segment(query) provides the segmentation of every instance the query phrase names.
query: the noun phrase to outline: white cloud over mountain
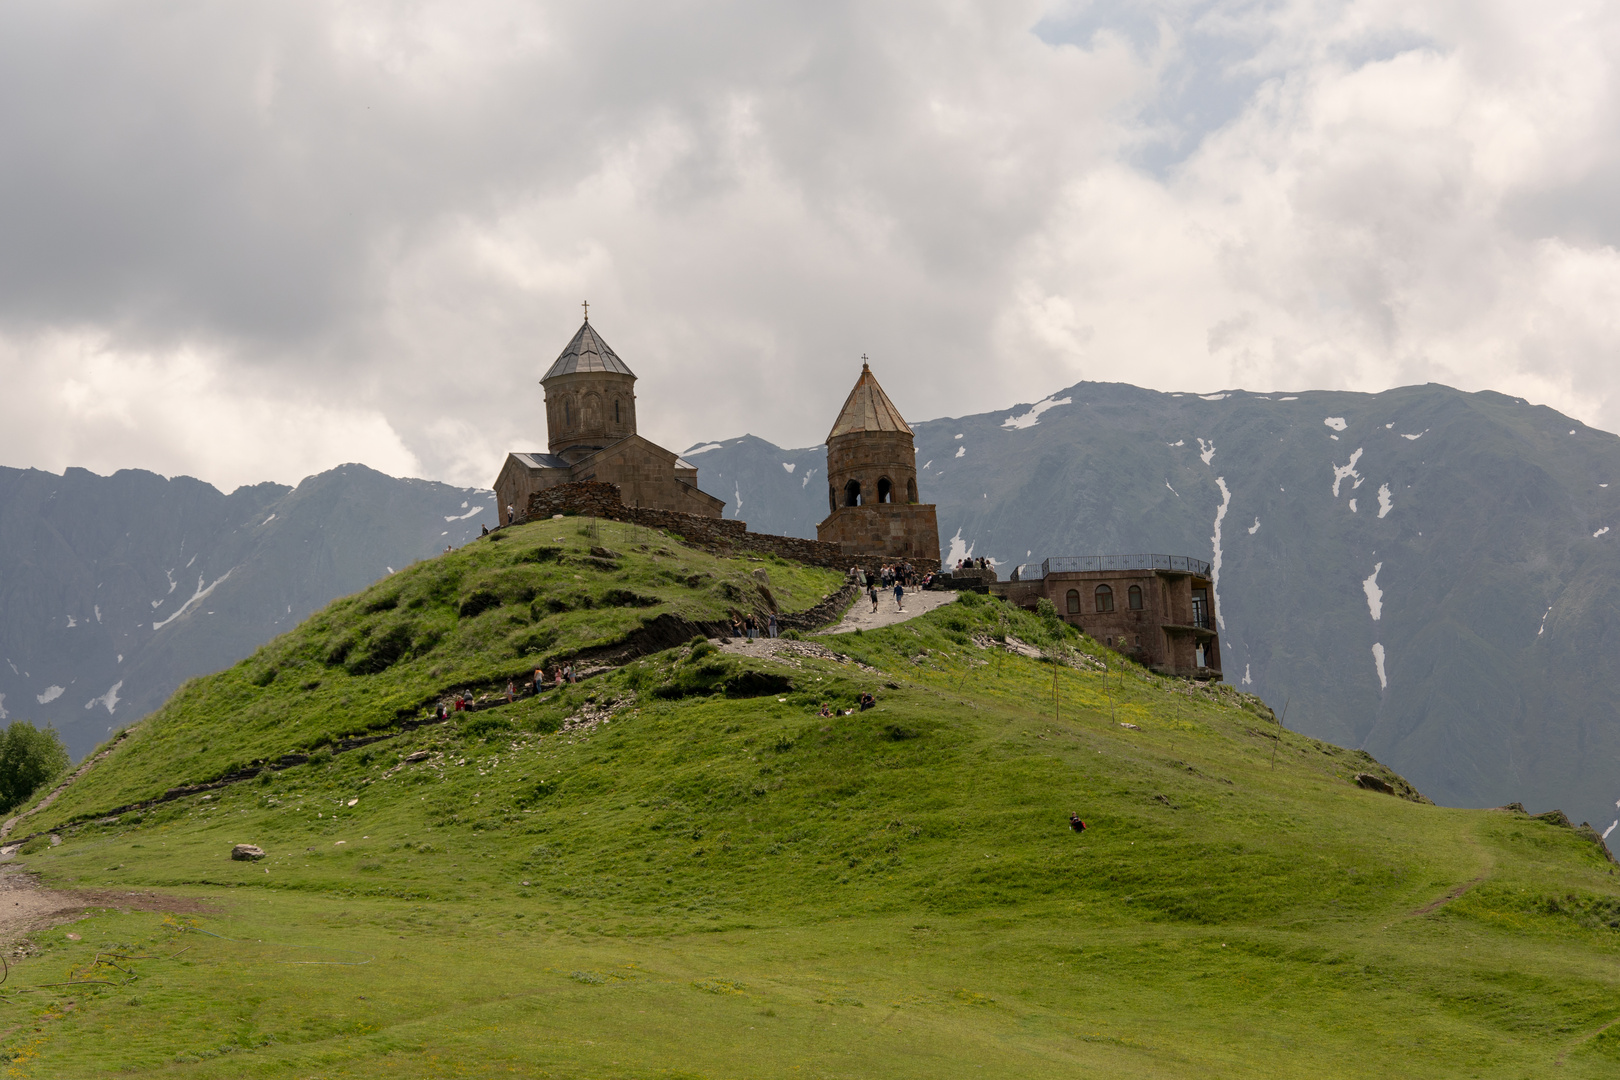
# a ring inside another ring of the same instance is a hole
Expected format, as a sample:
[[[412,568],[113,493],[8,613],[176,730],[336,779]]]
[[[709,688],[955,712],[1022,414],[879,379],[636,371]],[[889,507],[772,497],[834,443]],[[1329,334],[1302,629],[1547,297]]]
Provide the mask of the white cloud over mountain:
[[[585,298],[601,331],[640,376],[646,433],[672,446],[754,430],[790,446],[818,442],[866,354],[907,414],[920,418],[1037,401],[1082,377],[1188,390],[1382,387],[1429,380],[1506,391],[1620,429],[1620,206],[1611,195],[1620,177],[1620,12],[1599,3],[1162,3],[533,5],[446,3],[236,6],[90,3],[10,6],[0,18],[0,382],[0,457],[6,464],[185,471],[224,484],[297,477],[345,459],[462,482],[488,483],[504,449],[543,442],[538,376],[572,333]]]

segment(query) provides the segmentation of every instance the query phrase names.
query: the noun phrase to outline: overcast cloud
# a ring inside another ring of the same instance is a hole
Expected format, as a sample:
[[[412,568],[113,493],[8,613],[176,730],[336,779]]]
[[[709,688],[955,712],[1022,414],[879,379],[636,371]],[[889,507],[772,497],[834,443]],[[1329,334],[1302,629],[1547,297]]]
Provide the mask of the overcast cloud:
[[[586,298],[596,327],[638,374],[643,433],[673,447],[751,432],[790,446],[819,443],[866,354],[903,411],[918,419],[1030,402],[1083,377],[1182,390],[1376,389],[1428,380],[1518,394],[1611,430],[1620,428],[1620,6],[1599,3],[1445,2],[702,3],[80,3],[58,0],[0,8],[0,465],[187,472],[229,488],[359,460],[392,473],[487,485],[507,450],[544,446],[539,376],[575,331]]]

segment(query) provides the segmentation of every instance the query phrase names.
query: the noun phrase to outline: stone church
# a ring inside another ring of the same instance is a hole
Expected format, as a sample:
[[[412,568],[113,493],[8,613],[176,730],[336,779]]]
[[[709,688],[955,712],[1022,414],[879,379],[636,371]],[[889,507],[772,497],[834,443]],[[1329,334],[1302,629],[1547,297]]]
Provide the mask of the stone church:
[[[534,493],[568,483],[596,481],[618,485],[625,506],[671,511],[711,518],[721,518],[725,502],[697,489],[697,467],[636,433],[635,375],[592,328],[587,316],[579,330],[542,379],[549,439],[547,452],[510,452],[493,486],[504,524],[510,507],[521,520]]]
[[[817,525],[817,540],[837,544],[848,554],[909,561],[929,568],[939,565],[939,544],[935,505],[919,503],[913,433],[864,361],[862,371],[827,438],[829,516]]]

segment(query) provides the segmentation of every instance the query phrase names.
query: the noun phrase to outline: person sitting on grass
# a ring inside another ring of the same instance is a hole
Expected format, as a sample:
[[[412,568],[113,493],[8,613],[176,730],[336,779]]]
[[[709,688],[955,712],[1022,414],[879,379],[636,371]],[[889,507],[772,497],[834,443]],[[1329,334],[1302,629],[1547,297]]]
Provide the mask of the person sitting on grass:
[[[1085,831],[1087,827],[1085,822],[1079,816],[1077,812],[1071,812],[1070,819],[1070,826],[1073,831],[1077,833],[1081,833]]]
[[[869,693],[861,693],[859,700],[859,707],[861,711],[865,711],[875,706],[875,698]]]

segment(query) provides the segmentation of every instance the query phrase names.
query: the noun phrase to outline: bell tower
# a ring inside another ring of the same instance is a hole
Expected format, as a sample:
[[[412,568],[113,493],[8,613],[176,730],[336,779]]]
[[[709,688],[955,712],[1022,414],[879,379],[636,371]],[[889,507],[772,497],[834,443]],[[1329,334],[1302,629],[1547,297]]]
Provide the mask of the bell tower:
[[[914,433],[880,386],[864,357],[862,371],[827,438],[827,464],[829,516],[817,526],[818,539],[840,544],[847,553],[938,566],[939,546],[935,506],[921,503],[916,474]]]
[[[634,375],[588,322],[588,312],[581,327],[541,381],[545,396],[549,452],[571,463],[636,433]]]

